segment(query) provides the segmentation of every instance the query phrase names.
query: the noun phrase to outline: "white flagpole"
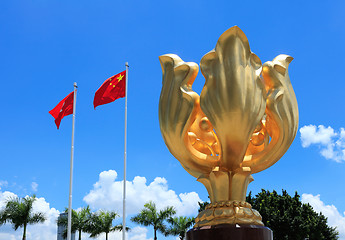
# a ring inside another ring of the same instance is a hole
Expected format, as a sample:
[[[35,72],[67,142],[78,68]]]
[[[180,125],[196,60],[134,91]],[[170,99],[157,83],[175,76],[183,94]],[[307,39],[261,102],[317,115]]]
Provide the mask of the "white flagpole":
[[[127,103],[128,83],[128,66],[129,68],[128,62],[125,63],[126,67],[126,78],[125,97],[125,123],[124,142],[124,171],[123,190],[123,227],[122,232],[123,238],[121,239],[125,240],[126,230],[126,170],[127,150]]]
[[[73,108],[73,112],[72,131],[71,152],[70,169],[70,174],[69,193],[69,197],[68,216],[68,223],[67,236],[67,240],[71,240],[71,229],[72,209],[72,191],[73,173],[73,169],[74,149],[74,137],[75,121],[76,101],[77,88],[77,84],[75,81],[74,86],[74,91]]]

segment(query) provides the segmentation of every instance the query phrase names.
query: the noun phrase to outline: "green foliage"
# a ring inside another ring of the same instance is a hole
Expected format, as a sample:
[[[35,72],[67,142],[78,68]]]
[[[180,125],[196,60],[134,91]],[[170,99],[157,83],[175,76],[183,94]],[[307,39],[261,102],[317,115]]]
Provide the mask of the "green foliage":
[[[81,240],[81,233],[83,232],[87,232],[91,216],[91,212],[89,206],[83,208],[78,212],[72,209],[71,228],[71,233],[75,233],[77,230],[79,234],[79,240]],[[59,225],[63,225],[67,227],[68,223],[68,215],[65,215],[67,216],[58,219],[58,223]],[[67,236],[67,229],[66,229],[63,234],[64,238],[68,237]],[[65,212],[68,213],[68,209],[66,207]]]
[[[91,212],[89,206],[83,208],[78,212],[72,209],[72,221],[71,232],[74,233],[78,230],[79,236],[79,240],[81,240],[81,232],[90,233],[90,237],[95,238],[99,236],[100,234],[105,233],[106,235],[106,239],[108,239],[108,233],[115,231],[122,231],[123,227],[120,225],[112,226],[113,221],[118,215],[117,213],[108,211],[101,211],[94,213]],[[68,223],[68,219],[67,215],[58,220],[58,224],[61,224],[67,227]],[[66,238],[67,234],[67,230],[64,231],[64,237]],[[126,231],[130,230],[126,226]],[[68,209],[66,209],[65,212],[68,213]]]
[[[179,236],[180,240],[184,240],[185,235],[188,229],[194,224],[195,218],[189,218],[181,216],[179,217],[171,217],[167,220],[171,225],[171,227],[166,231],[165,235],[170,235]]]
[[[32,224],[44,222],[46,219],[43,213],[32,213],[32,207],[33,203],[36,199],[35,195],[30,196],[23,198],[15,197],[9,198],[6,202],[5,208],[0,212],[0,225],[7,223],[11,223],[15,231],[20,227],[23,227],[23,240],[27,239],[26,238],[26,229],[28,224]]]
[[[329,227],[327,224],[327,219],[324,215],[316,213],[309,204],[303,204],[300,200],[300,196],[296,193],[292,198],[284,189],[281,196],[275,191],[272,192],[263,190],[254,197],[249,192],[246,201],[251,204],[253,208],[259,211],[263,219],[263,223],[273,231],[274,239],[281,240],[289,239],[300,240],[307,238],[311,240],[333,240],[338,239],[338,233],[335,228]]]
[[[124,230],[122,225],[118,225],[114,226],[113,225],[112,223],[115,218],[119,216],[117,213],[110,211],[100,211],[95,213],[91,215],[90,222],[88,225],[87,233],[88,232],[90,233],[90,237],[95,238],[99,236],[100,234],[105,233],[106,235],[106,240],[108,240],[108,234],[111,232],[116,231],[120,231]],[[128,228],[125,229],[128,230]]]
[[[0,211],[0,226],[4,224],[6,223],[4,222],[6,222],[4,217],[1,213]]]
[[[175,209],[172,207],[167,207],[163,209],[158,212],[155,203],[154,203],[150,201],[144,205],[144,207],[139,214],[131,218],[131,221],[135,222],[141,225],[147,226],[151,226],[150,225],[154,227],[154,240],[157,240],[157,231],[159,231],[164,234],[166,234],[167,228],[164,222],[166,220],[176,213]]]
[[[198,202],[199,206],[199,210],[198,211],[199,213],[204,210],[205,210],[206,206],[210,203],[206,201],[207,202]]]

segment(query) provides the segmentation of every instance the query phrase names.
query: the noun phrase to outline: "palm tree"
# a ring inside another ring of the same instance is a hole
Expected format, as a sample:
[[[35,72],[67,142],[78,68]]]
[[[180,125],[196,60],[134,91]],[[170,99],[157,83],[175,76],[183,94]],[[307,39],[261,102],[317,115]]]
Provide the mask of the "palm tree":
[[[71,230],[72,234],[78,231],[79,235],[78,239],[81,240],[81,233],[83,232],[87,232],[88,226],[91,216],[91,212],[89,206],[83,208],[78,212],[72,209]],[[66,217],[59,218],[58,222],[59,226],[60,224],[66,226],[68,225],[68,215],[64,216]],[[66,229],[63,234],[65,239],[67,236],[67,229]],[[66,209],[65,212],[68,213],[68,209]]]
[[[16,230],[20,227],[23,227],[23,235],[22,240],[26,240],[26,230],[28,224],[32,224],[44,222],[46,219],[43,213],[39,212],[40,213],[32,213],[32,208],[33,202],[37,199],[35,195],[30,196],[24,198],[14,197],[9,198],[6,202],[5,208],[0,212],[0,224],[3,224],[7,222],[12,223],[14,230]]]
[[[87,232],[91,233],[90,234],[90,237],[95,238],[99,236],[100,234],[105,233],[106,237],[106,240],[108,240],[108,235],[110,232],[117,231],[122,231],[124,226],[120,225],[113,226],[112,223],[115,218],[119,216],[118,214],[112,211],[102,211],[92,214],[88,228]],[[125,229],[128,230],[128,228]]]
[[[144,207],[139,214],[131,218],[131,222],[132,221],[145,226],[150,226],[151,224],[154,228],[154,240],[157,240],[157,231],[159,231],[164,234],[166,233],[166,227],[163,221],[169,218],[176,213],[176,212],[173,207],[167,207],[163,209],[158,212],[155,203],[154,203],[150,201],[144,205]]]
[[[195,218],[193,217],[194,218],[188,217],[190,218],[179,216],[181,217],[176,217],[172,218],[172,217],[167,220],[171,225],[171,227],[166,231],[166,235],[170,235],[179,236],[180,240],[184,240],[187,230],[194,224]]]

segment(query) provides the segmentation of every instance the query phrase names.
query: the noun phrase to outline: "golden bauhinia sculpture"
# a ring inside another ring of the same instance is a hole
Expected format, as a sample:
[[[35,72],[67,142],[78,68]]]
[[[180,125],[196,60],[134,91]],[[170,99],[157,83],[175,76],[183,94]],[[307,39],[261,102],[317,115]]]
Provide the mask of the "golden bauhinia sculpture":
[[[262,64],[258,56],[251,52],[247,36],[236,26],[229,29],[221,35],[214,49],[202,57],[200,67],[206,81],[200,96],[191,89],[199,69],[198,64],[191,62],[185,62],[175,54],[167,54],[159,57],[163,73],[163,84],[159,104],[159,114],[160,128],[165,142],[170,151],[180,162],[184,169],[205,186],[208,192],[211,202],[197,217],[195,227],[222,224],[246,224],[263,225],[260,214],[245,201],[248,184],[253,180],[251,174],[262,171],[271,166],[280,159],[290,146],[296,134],[298,127],[298,108],[295,94],[291,85],[288,73],[288,66],[293,58],[287,55],[279,55],[271,61]]]

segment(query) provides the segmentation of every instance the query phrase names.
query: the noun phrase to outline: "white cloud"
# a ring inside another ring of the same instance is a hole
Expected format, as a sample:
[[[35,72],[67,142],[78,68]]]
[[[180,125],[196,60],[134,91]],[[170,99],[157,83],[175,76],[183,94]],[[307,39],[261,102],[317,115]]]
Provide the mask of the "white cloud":
[[[17,195],[13,193],[8,191],[2,192],[0,190],[0,208],[1,210],[4,206],[5,208],[6,202],[7,200],[11,198],[16,197]]]
[[[38,188],[38,184],[36,182],[32,182],[31,185],[32,191],[37,192]]]
[[[327,159],[331,159],[337,162],[345,161],[345,129],[341,128],[339,132],[335,132],[333,128],[329,126],[330,127],[326,127],[320,124],[317,128],[315,125],[309,125],[307,126],[303,126],[300,130],[302,146],[305,148],[310,146],[313,144],[318,146],[320,150],[320,154]]]
[[[153,240],[153,238],[147,238],[147,235],[148,229],[143,227],[136,227],[132,229],[128,233],[128,239],[131,240]]]
[[[148,229],[144,227],[142,227],[138,226],[140,227],[135,227],[126,233],[126,239],[129,240],[153,240],[153,238],[148,238],[147,235]],[[89,238],[87,233],[82,233],[82,239],[87,240],[103,240],[105,239],[105,235],[104,233],[100,235],[96,238]],[[122,232],[121,232],[115,231],[117,232],[112,232],[108,234],[108,238],[111,239],[122,239]],[[76,233],[76,240],[78,236]]]
[[[332,142],[332,138],[336,136],[336,133],[335,133],[333,128],[329,127],[325,128],[323,125],[319,125],[316,129],[316,125],[307,125],[309,126],[304,126],[300,129],[302,144],[303,147],[308,147],[312,144],[318,144],[327,145],[331,143]]]
[[[33,225],[29,225],[27,229],[27,239],[38,240],[56,239],[56,233],[57,229],[56,220],[60,212],[54,208],[51,208],[49,203],[46,202],[44,198],[38,198],[33,204],[33,212],[43,212],[47,219],[44,223],[41,223]],[[10,224],[6,224],[1,227],[0,240],[18,240],[22,239],[23,230],[24,229],[20,228],[15,232]],[[6,191],[2,193],[0,190],[0,211],[4,206],[5,208],[6,200],[12,197],[17,197],[17,195],[11,192]]]
[[[334,205],[325,205],[325,203],[320,199],[320,195],[315,196],[311,194],[302,194],[302,199],[300,200],[304,203],[309,203],[313,208],[316,212],[321,213],[328,218],[328,224],[333,227],[336,227],[339,234],[340,239],[344,240],[345,238],[345,211],[342,215]]]
[[[105,234],[106,233],[101,234],[96,238],[89,238],[87,233],[83,233],[82,235],[82,239],[91,240],[102,240],[106,239]],[[115,231],[117,232],[112,232],[108,234],[108,239],[122,239],[122,232],[119,232]],[[76,240],[77,238],[77,233],[76,235]]]
[[[126,206],[127,214],[134,214],[139,212],[148,201],[152,201],[156,203],[157,208],[161,209],[167,206],[174,206],[177,211],[177,215],[185,215],[183,216],[197,215],[198,207],[198,201],[201,201],[197,193],[193,192],[187,193],[182,193],[178,195],[172,190],[168,188],[167,180],[165,178],[157,177],[148,185],[145,177],[136,176],[132,181],[126,181]],[[117,175],[116,171],[112,170],[100,172],[99,181],[95,183],[92,190],[84,197],[84,201],[94,209],[100,209],[114,210],[121,214],[122,212],[122,201],[123,181],[116,181]]]
[[[8,183],[7,181],[0,180],[0,191],[2,186],[4,187],[7,187]]]
[[[177,208],[178,212],[177,214],[186,216],[191,215],[196,215],[199,207],[197,202],[201,200],[196,192],[176,194],[176,192],[168,188],[167,179],[158,177],[150,183],[146,183],[146,178],[137,176],[131,181],[127,181],[127,210],[128,215],[137,213],[142,209],[144,204],[149,201],[153,201],[157,204],[157,208],[160,209],[166,206],[173,206]],[[110,210],[115,209],[118,213],[122,213],[122,181],[116,181],[117,173],[111,170],[100,173],[99,180],[94,185],[92,190],[83,199],[94,209],[100,208]],[[43,212],[48,219],[43,223],[28,226],[27,231],[27,239],[36,240],[56,239],[57,226],[56,221],[59,215],[59,211],[51,207],[49,203],[43,198],[38,198],[33,205],[33,212]],[[152,227],[132,226],[128,218],[128,225],[133,228],[126,234],[126,240],[153,240],[152,235],[153,231]],[[0,240],[22,240],[23,229],[21,227],[15,232],[10,224],[6,224],[0,227]],[[7,191],[0,191],[0,210],[5,207],[5,201],[11,197],[18,197],[15,193]],[[122,239],[122,232],[114,232],[109,234],[109,239]],[[87,240],[92,240],[87,233],[82,233],[82,239]],[[96,239],[101,240],[105,239],[104,233]],[[117,224],[121,223],[121,219],[116,219],[114,223]],[[176,239],[174,237],[166,239]]]
[[[0,240],[14,240],[19,239],[14,236],[14,235],[7,233],[1,232],[0,235]]]

